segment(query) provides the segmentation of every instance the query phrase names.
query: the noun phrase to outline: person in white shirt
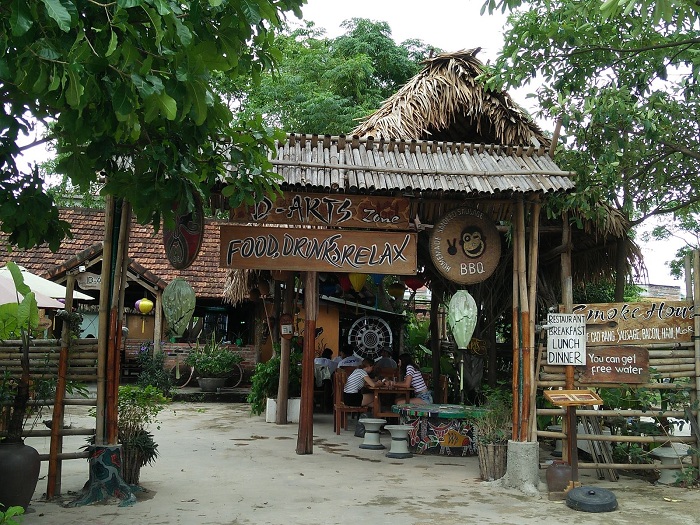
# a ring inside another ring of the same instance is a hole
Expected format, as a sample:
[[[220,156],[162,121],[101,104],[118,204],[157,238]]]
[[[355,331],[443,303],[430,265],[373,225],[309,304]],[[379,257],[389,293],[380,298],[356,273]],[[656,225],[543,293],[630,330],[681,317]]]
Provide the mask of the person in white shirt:
[[[324,348],[324,349],[320,357],[315,358],[314,364],[320,366],[327,366],[330,372],[333,373],[336,369],[338,365],[338,361],[332,360],[333,354],[331,348]]]
[[[374,370],[377,371],[382,368],[389,368],[393,369],[397,368],[397,364],[391,356],[391,351],[387,348],[382,348],[382,357],[376,361],[374,366]]]
[[[362,363],[362,358],[355,355],[349,348],[346,347],[341,349],[341,354],[342,358],[340,362],[339,360],[338,366],[345,366],[360,367]]]

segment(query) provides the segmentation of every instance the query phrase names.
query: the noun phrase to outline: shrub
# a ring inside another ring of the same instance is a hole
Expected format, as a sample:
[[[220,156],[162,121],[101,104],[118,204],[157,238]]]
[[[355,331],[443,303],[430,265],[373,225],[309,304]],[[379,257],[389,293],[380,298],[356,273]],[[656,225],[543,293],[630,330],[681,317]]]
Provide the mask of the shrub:
[[[259,415],[266,410],[266,398],[273,398],[277,397],[279,382],[281,357],[274,357],[266,362],[257,364],[251,380],[251,392],[246,400],[251,404],[251,412],[255,415]],[[301,368],[302,354],[299,352],[292,352],[290,356],[289,388],[288,397],[295,397],[301,395]]]

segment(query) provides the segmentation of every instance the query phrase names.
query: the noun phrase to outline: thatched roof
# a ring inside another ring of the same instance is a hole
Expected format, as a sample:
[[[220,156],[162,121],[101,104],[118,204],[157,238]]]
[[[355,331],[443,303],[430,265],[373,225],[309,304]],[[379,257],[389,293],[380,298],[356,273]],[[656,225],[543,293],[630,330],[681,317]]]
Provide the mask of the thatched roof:
[[[444,53],[425,61],[425,67],[377,110],[352,131],[353,135],[387,139],[396,138],[508,145],[548,145],[549,141],[543,134],[541,130],[507,93],[487,90],[477,78],[483,73],[482,64],[476,57],[480,48],[450,53]]]

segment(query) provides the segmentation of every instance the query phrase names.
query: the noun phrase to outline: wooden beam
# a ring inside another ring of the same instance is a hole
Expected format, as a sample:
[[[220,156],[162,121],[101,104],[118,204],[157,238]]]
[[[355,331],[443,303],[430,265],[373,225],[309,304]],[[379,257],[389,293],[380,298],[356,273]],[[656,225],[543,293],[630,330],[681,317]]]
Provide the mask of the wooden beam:
[[[302,365],[302,388],[298,438],[296,452],[300,455],[313,453],[313,407],[315,340],[315,334],[318,305],[318,274],[312,271],[305,272],[304,298],[305,308],[304,339]]]

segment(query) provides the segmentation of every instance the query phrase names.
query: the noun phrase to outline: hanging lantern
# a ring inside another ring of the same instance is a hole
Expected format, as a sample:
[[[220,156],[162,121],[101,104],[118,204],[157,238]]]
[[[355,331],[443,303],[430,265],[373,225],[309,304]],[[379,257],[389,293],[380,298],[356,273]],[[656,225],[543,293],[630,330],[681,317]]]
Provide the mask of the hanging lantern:
[[[371,278],[373,282],[376,286],[379,286],[382,282],[384,278],[384,275],[382,274],[371,274]]]
[[[352,288],[352,284],[350,281],[349,277],[345,274],[340,274],[338,277],[338,281],[342,290],[343,294],[349,292]]]
[[[404,282],[398,281],[389,285],[387,289],[387,293],[396,300],[403,298],[405,291],[406,287]]]
[[[466,290],[459,290],[452,297],[449,304],[449,309],[447,317],[448,324],[457,344],[458,349],[462,350],[466,350],[473,334],[477,321],[477,315],[478,309],[474,299]]]
[[[142,333],[146,332],[145,331],[145,316],[152,311],[154,304],[152,301],[145,297],[142,299],[140,299],[135,302],[135,308],[138,312],[142,314]]]
[[[353,290],[358,293],[362,290],[367,279],[367,274],[357,273],[350,273],[348,277],[349,277]]]
[[[403,280],[407,287],[411,289],[414,293],[425,284],[424,278],[420,276],[407,276],[403,278]]]

